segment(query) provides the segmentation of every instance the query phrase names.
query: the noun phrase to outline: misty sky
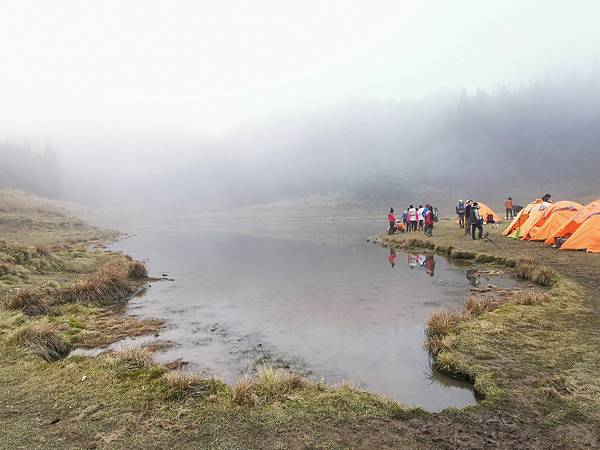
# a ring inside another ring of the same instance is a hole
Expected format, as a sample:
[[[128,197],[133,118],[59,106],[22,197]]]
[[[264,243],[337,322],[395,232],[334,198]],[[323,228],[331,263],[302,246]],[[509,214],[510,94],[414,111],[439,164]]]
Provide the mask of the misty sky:
[[[562,72],[589,72],[597,62],[600,46],[599,1],[355,1],[153,1],[7,0],[0,2],[0,139],[53,139],[58,142],[111,133],[178,133],[192,135],[221,132],[290,111],[302,111],[348,99],[397,99],[417,97],[442,89],[496,89],[501,85],[513,87]]]

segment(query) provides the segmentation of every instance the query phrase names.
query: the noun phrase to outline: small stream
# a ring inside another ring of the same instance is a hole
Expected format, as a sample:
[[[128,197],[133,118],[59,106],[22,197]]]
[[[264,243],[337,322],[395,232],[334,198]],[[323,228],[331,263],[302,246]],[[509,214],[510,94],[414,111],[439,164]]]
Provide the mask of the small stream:
[[[147,259],[150,273],[156,276],[166,275],[175,281],[154,282],[143,294],[130,302],[128,312],[143,318],[161,318],[168,324],[158,337],[143,337],[119,343],[115,347],[145,344],[155,340],[170,341],[170,347],[156,354],[158,361],[167,362],[181,359],[189,363],[189,369],[232,382],[262,363],[287,367],[318,379],[322,377],[332,383],[347,380],[410,405],[417,405],[436,412],[450,406],[463,407],[476,402],[470,385],[441,375],[431,368],[429,357],[424,347],[424,322],[433,311],[446,308],[459,308],[473,284],[483,286],[489,281],[475,277],[469,267],[456,266],[439,256],[390,250],[365,241],[365,236],[373,233],[373,224],[363,219],[347,220],[342,224],[303,220],[272,222],[265,226],[257,219],[240,226],[240,231],[225,231],[222,224],[196,218],[186,218],[175,221],[130,223],[124,228],[137,234],[111,246],[140,259]],[[515,285],[513,279],[493,277],[492,284],[507,287]],[[337,244],[331,239],[343,224],[347,231]],[[301,228],[303,232],[293,233],[293,227]]]

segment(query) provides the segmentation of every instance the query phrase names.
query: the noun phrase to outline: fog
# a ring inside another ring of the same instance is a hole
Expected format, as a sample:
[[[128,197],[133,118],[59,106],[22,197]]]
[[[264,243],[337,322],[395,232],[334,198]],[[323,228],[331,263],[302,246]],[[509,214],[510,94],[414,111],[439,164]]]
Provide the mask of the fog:
[[[192,2],[62,2],[22,1],[3,6],[0,21],[2,67],[0,74],[0,184],[97,207],[177,208],[210,210],[293,200],[365,204],[375,208],[429,200],[445,208],[459,197],[476,196],[489,203],[511,194],[523,202],[542,193],[585,200],[597,194],[600,163],[600,74],[597,57],[600,53],[599,5],[592,1],[577,2],[577,8],[565,2],[355,2]]]

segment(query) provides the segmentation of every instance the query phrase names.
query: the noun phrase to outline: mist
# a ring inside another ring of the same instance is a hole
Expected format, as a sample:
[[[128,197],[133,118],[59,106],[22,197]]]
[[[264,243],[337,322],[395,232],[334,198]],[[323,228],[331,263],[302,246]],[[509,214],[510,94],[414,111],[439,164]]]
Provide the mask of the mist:
[[[0,82],[3,106],[0,116],[0,184],[94,207],[215,210],[286,201],[355,204],[378,208],[428,200],[448,209],[457,198],[477,196],[491,203],[511,194],[524,202],[546,192],[585,199],[595,194],[600,163],[598,118],[600,114],[600,78],[597,59],[600,37],[594,20],[597,4],[585,1],[576,9],[559,2],[524,2],[487,5],[467,1],[450,4],[386,2],[350,7],[342,2],[312,3],[290,7],[267,1],[250,8],[238,1],[220,6],[183,2],[169,8],[156,2],[106,3],[85,9],[76,2],[65,2],[52,8],[38,1],[9,6],[0,23],[7,47]],[[22,33],[20,26],[29,25],[30,33]]]

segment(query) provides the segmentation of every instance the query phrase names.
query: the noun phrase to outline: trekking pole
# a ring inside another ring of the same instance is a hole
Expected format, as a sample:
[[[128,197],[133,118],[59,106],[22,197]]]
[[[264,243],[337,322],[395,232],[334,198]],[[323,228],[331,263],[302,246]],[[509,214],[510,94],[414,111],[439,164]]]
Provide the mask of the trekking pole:
[[[489,233],[487,230],[484,235],[484,242],[489,242],[493,244],[496,247],[500,249],[500,247],[489,237]]]

